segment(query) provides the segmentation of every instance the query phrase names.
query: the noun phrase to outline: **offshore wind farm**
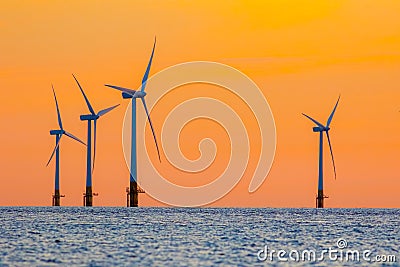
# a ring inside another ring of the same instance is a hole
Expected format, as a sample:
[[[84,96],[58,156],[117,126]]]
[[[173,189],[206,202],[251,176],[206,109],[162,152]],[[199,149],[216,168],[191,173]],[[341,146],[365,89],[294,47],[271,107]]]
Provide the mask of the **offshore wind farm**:
[[[2,93],[0,111],[0,266],[349,266],[399,266],[400,229],[399,166],[400,136],[400,51],[400,2],[363,0],[314,1],[308,0],[256,1],[95,1],[1,1],[0,86]]]
[[[151,54],[141,83],[140,90],[134,90],[129,88],[107,84],[104,86],[120,91],[123,99],[131,99],[131,106],[130,159],[129,173],[130,183],[126,190],[127,195],[126,204],[127,207],[138,207],[138,199],[139,193],[146,193],[143,189],[139,187],[137,179],[137,171],[138,167],[137,158],[137,146],[136,99],[141,99],[151,130],[159,161],[161,162],[160,151],[153,125],[146,102],[145,97],[147,94],[145,90],[149,75],[156,45],[156,38],[155,38]],[[121,104],[118,104],[102,110],[96,113],[93,108],[83,89],[74,74],[72,75],[80,90],[91,114],[79,116],[81,121],[88,121],[87,140],[87,152],[86,191],[83,195],[83,206],[93,206],[93,196],[97,196],[97,193],[93,193],[92,186],[92,177],[96,153],[97,120]],[[336,180],[336,169],[329,132],[332,120],[340,100],[340,95],[327,121],[326,125],[322,124],[308,115],[303,113],[302,114],[318,126],[313,127],[313,132],[319,132],[319,154],[318,177],[318,188],[315,208],[324,208],[324,199],[329,197],[324,195],[323,184],[323,134],[325,131],[329,147],[333,166],[334,176]],[[60,206],[59,179],[59,153],[58,149],[61,136],[64,132],[68,136],[86,145],[79,139],[63,130],[56,95],[53,87],[53,91],[56,104],[59,125],[61,130],[57,131],[51,131],[50,134],[58,134],[56,137],[56,145],[50,158],[47,164],[48,165],[56,151],[56,161],[55,190],[52,206]],[[94,131],[93,135],[94,141],[93,158],[92,155],[92,122],[93,120]]]

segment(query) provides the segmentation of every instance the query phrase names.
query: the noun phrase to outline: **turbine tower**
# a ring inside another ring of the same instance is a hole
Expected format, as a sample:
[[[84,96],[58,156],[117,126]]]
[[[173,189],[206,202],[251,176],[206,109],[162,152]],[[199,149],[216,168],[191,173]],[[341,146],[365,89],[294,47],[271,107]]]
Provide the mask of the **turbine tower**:
[[[146,94],[145,89],[151,66],[155,48],[156,44],[156,38],[155,38],[153,47],[151,55],[148,63],[147,68],[143,77],[140,91],[136,91],[131,89],[118,86],[110,85],[106,84],[105,86],[110,87],[117,90],[122,91],[122,97],[125,99],[130,98],[132,107],[131,142],[131,151],[130,174],[130,185],[127,189],[127,207],[138,207],[138,193],[143,193],[144,191],[139,188],[137,184],[137,156],[136,123],[136,99],[140,98],[142,102],[149,121],[155,143],[157,149],[158,157],[160,161],[160,154],[158,145],[156,137],[150,116],[147,107],[145,99]]]
[[[327,133],[326,134],[330,150],[333,166],[335,178],[336,180],[336,170],[332,148],[329,135],[330,125],[337,107],[340,99],[340,95],[334,107],[332,112],[329,117],[325,126],[319,122],[307,115],[303,113],[302,114],[316,124],[317,126],[313,128],[313,132],[319,132],[319,164],[318,187],[318,193],[316,199],[316,208],[324,208],[324,198],[327,198],[327,196],[324,196],[323,189],[323,132]]]
[[[81,86],[75,76],[72,74],[84,98],[88,108],[91,114],[81,115],[79,120],[88,122],[87,139],[87,161],[86,184],[86,191],[84,194],[83,202],[84,206],[93,206],[93,197],[98,195],[92,191],[92,174],[94,167],[96,151],[96,144],[97,124],[97,120],[102,116],[109,112],[118,106],[119,104],[102,110],[96,113],[90,103]],[[94,139],[93,160],[92,164],[92,122],[93,120],[94,131],[93,135]]]
[[[55,91],[53,86],[52,84],[52,88],[55,101],[57,114],[58,118],[58,122],[60,129],[56,130],[50,130],[50,135],[55,135],[56,139],[56,143],[49,160],[48,161],[46,165],[46,167],[48,166],[54,155],[55,154],[56,155],[55,172],[55,189],[54,194],[52,197],[52,206],[60,206],[60,198],[65,196],[60,194],[59,171],[59,152],[60,148],[59,147],[60,141],[63,135],[65,135],[85,145],[87,145],[85,143],[78,138],[64,130],[62,123],[61,117],[57,100]]]

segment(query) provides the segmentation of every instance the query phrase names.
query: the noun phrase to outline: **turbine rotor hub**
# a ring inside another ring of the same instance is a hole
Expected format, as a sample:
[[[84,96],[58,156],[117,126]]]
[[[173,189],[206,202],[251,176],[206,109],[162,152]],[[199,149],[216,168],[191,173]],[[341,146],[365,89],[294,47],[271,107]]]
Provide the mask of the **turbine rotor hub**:
[[[135,98],[142,98],[147,95],[147,93],[143,91],[136,91],[134,95],[132,96]]]

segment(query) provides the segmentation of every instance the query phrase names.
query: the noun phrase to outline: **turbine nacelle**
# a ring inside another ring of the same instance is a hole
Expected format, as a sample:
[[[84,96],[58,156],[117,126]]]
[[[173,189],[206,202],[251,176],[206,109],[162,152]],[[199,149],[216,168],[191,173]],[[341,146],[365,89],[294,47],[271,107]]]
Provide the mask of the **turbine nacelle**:
[[[50,130],[50,135],[61,135],[65,133],[65,131],[60,129],[58,130]]]
[[[313,127],[313,132],[319,132],[328,131],[331,129],[328,127]]]
[[[90,120],[97,120],[99,117],[99,115],[96,115],[88,114],[86,115],[80,115],[80,119],[81,121]]]
[[[122,95],[123,99],[128,99],[133,97],[133,95],[125,92],[122,92]]]
[[[124,99],[135,98],[142,98],[146,96],[147,94],[146,92],[142,91],[137,91],[131,90],[127,91],[127,89],[119,87],[119,91],[120,89],[122,92],[122,96]],[[109,87],[114,88],[116,87],[113,87],[109,86]]]

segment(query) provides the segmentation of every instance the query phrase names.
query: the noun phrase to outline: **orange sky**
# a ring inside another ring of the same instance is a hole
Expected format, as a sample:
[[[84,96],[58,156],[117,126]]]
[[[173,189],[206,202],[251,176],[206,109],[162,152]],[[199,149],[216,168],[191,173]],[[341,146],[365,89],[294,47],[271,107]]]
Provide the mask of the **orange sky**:
[[[138,88],[143,75],[155,34],[157,43],[151,74],[178,63],[196,60],[215,61],[230,65],[245,73],[259,86],[269,103],[275,118],[277,134],[277,147],[275,160],[269,176],[259,190],[251,194],[246,191],[251,178],[250,170],[236,188],[211,206],[296,207],[314,207],[317,184],[318,135],[312,132],[313,124],[300,115],[304,112],[325,123],[339,94],[342,98],[332,124],[331,136],[338,176],[335,182],[327,146],[325,146],[325,193],[331,197],[325,201],[327,207],[399,207],[400,98],[400,2],[388,0],[330,1],[297,0],[263,1],[111,1],[104,3],[95,1],[1,1],[0,6],[0,86],[1,90],[0,129],[0,205],[50,205],[54,184],[54,161],[48,168],[44,167],[54,145],[54,137],[49,135],[49,130],[57,127],[56,113],[50,83],[55,85],[65,129],[86,141],[86,124],[78,120],[80,115],[88,111],[71,75],[76,74],[96,111],[121,102],[121,107],[102,118],[98,126],[98,150],[93,180],[94,190],[100,194],[94,201],[95,206],[125,206],[125,188],[128,184],[128,171],[124,162],[121,143],[122,122],[127,102],[122,100],[119,93],[104,87],[103,83],[114,83]],[[68,197],[62,199],[62,205],[82,205],[82,195],[85,185],[85,147],[65,138],[61,145],[61,191]],[[147,196],[141,195],[140,206],[163,205]],[[187,146],[183,152],[189,157],[195,157],[197,152]],[[216,127],[216,132],[207,133],[212,137],[222,130]],[[218,164],[226,162],[221,154]],[[221,166],[216,166],[216,172],[221,172]],[[183,136],[182,143],[189,142]],[[155,123],[156,130],[161,124]]]

